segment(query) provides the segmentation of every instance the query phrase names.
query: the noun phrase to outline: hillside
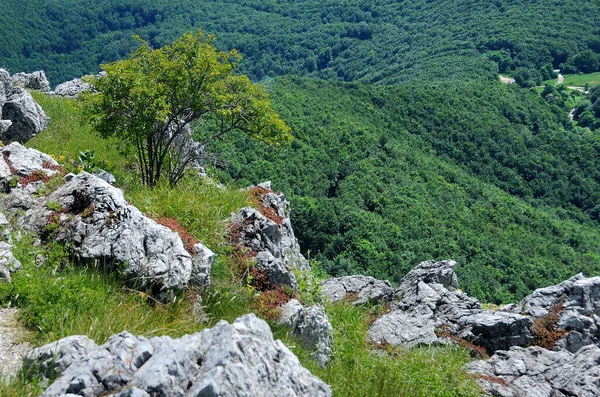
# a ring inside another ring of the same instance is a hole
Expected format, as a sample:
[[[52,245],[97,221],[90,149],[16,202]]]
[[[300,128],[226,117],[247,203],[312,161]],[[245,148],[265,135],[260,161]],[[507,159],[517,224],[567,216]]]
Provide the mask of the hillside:
[[[276,189],[290,193],[294,207],[293,217],[303,249],[322,262],[325,269],[332,274],[367,274],[396,281],[421,260],[453,258],[458,261],[462,288],[484,301],[500,303],[518,300],[534,288],[556,282],[580,271],[592,275],[599,272],[600,229],[594,209],[598,193],[597,157],[598,137],[585,130],[573,129],[562,110],[547,105],[536,95],[513,86],[481,84],[441,84],[431,88],[412,85],[383,88],[353,84],[340,84],[300,78],[283,78],[272,81],[269,86],[271,97],[282,116],[292,127],[296,138],[291,147],[276,152],[246,139],[213,147],[227,165],[218,175],[253,183],[267,178],[272,179]]]
[[[600,5],[594,1],[583,2],[550,0],[537,1],[511,0],[491,2],[462,0],[396,2],[391,0],[367,1],[360,0],[338,1],[236,1],[216,0],[199,2],[190,0],[174,2],[163,0],[102,0],[91,3],[80,0],[33,0],[25,3],[15,0],[4,3],[0,19],[0,65],[16,71],[45,69],[53,85],[87,73],[98,72],[98,64],[123,58],[137,45],[131,34],[137,33],[156,47],[169,43],[186,31],[199,28],[218,37],[217,45],[224,49],[236,48],[245,56],[240,68],[255,80],[286,74],[310,75],[319,78],[387,84],[416,79],[425,82],[436,80],[495,79],[498,63],[503,71],[523,67],[536,71],[550,62],[555,67],[588,48],[600,53]]]

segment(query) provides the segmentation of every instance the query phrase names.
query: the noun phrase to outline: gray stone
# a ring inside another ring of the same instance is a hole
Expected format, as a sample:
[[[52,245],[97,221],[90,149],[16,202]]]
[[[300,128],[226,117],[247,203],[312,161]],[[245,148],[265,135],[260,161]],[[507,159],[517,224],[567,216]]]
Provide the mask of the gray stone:
[[[361,305],[368,302],[377,303],[386,303],[392,300],[394,296],[394,290],[391,284],[386,280],[378,280],[369,276],[365,276],[355,275],[328,279],[321,283],[322,294],[330,299],[332,303],[339,301],[349,296],[355,295],[356,299],[353,301],[353,305]]]
[[[557,346],[574,353],[586,345],[593,344],[600,345],[600,277],[585,278],[581,273],[557,285],[538,289],[521,302],[525,312],[535,318],[547,315],[552,310],[558,317],[557,329],[567,331],[564,337],[557,342]]]
[[[61,374],[70,366],[72,362],[80,360],[98,348],[96,344],[86,336],[80,335],[73,335],[35,349],[28,353],[25,362],[26,367],[30,368],[34,368],[43,376],[49,379],[53,379]]]
[[[48,126],[50,119],[47,117],[42,109],[25,89],[14,87],[11,93],[7,98],[2,108],[2,118],[12,122],[11,126],[0,136],[1,140],[10,142],[13,141],[25,142],[43,130]]]
[[[275,341],[267,324],[253,315],[247,315],[238,319],[232,324],[222,321],[212,328],[176,339],[164,336],[149,339],[134,336],[126,332],[112,336],[106,344],[70,361],[56,380],[42,393],[41,397],[56,397],[71,393],[92,397],[108,395],[123,397],[167,396],[261,396],[265,395],[282,396],[331,396],[331,389],[299,364],[298,359],[279,341]]]
[[[181,289],[189,283],[192,270],[192,262],[190,254],[185,250],[178,234],[146,217],[136,208],[126,203],[121,190],[90,174],[83,172],[76,176],[45,198],[46,202],[58,202],[67,212],[60,229],[54,238],[58,241],[68,243],[75,259],[86,262],[91,262],[101,266],[110,267],[119,264],[124,272],[137,288],[152,289],[156,295],[171,289]],[[39,208],[25,212],[26,224],[35,225],[48,216],[48,210]]]
[[[548,310],[557,305],[565,302],[568,296],[569,291],[573,283],[584,278],[583,274],[580,273],[575,276],[559,284],[553,286],[537,289],[531,294],[521,301],[521,305],[523,308],[523,313],[535,317],[540,317],[548,313]]]
[[[166,298],[170,291],[184,288],[190,283],[192,275],[192,257],[185,249],[178,234],[146,217],[136,208],[127,204],[121,191],[96,176],[83,172],[72,178],[46,197],[31,198],[26,189],[15,189],[0,201],[0,207],[13,211],[20,226],[36,233],[43,238],[49,238],[67,244],[74,259],[81,262],[91,263],[109,270],[119,265],[134,287],[147,291],[160,298]],[[24,148],[16,143],[6,147],[1,151],[9,150],[8,159],[19,174],[33,171],[46,161],[54,162],[39,152]],[[56,214],[60,227],[52,231],[48,226],[54,210],[48,209],[48,203],[61,208],[61,212]]]
[[[0,92],[5,94],[5,95],[9,93],[11,91],[12,85],[12,79],[8,71],[0,68]]]
[[[9,129],[12,125],[12,121],[8,120],[0,120],[0,136],[4,136],[5,134]],[[0,114],[1,116],[1,111]]]
[[[386,343],[397,345],[413,346],[423,344],[449,343],[448,337],[463,339],[486,349],[488,353],[518,345],[523,346],[533,342],[533,322],[530,318],[514,313],[483,310],[480,303],[475,299],[459,291],[454,270],[455,263],[451,261],[436,262],[428,261],[420,264],[405,276],[395,294],[403,299],[391,305],[391,311],[378,319],[372,324],[368,332],[369,338],[376,343]]]
[[[202,288],[210,286],[210,280],[211,270],[215,255],[212,251],[202,244],[199,243],[193,246],[195,253],[192,257],[192,271],[193,285]]]
[[[504,350],[514,346],[525,346],[533,342],[535,338],[533,334],[533,322],[530,318],[518,314],[493,311],[482,311],[465,317],[461,324],[462,329],[458,336],[476,345],[484,347],[489,353],[499,350]]]
[[[91,89],[91,85],[85,82],[79,78],[75,78],[75,79],[62,83],[56,86],[54,90],[51,94],[64,97],[71,98],[75,98],[79,96],[83,92],[89,91]]]
[[[49,91],[50,87],[49,81],[46,77],[44,70],[31,73],[17,73],[12,76],[12,84],[21,87],[35,90],[39,90],[45,92]]]
[[[0,212],[0,280],[11,281],[11,274],[15,272],[21,268],[21,263],[14,257],[11,234],[11,227],[9,222],[4,214]]]
[[[244,208],[232,217],[232,224],[239,232],[239,239],[236,243],[256,254],[256,267],[267,272],[271,284],[278,284],[287,285],[297,288],[297,282],[294,273],[294,269],[306,272],[310,271],[310,265],[301,253],[298,243],[293,231],[290,219],[290,206],[284,195],[273,193],[270,189],[270,182],[266,182],[250,189],[260,189],[260,202],[263,212],[270,214],[269,219],[259,211],[251,207]]]
[[[574,354],[563,350],[557,351],[552,351],[537,347],[524,348],[520,347],[513,347],[507,351],[499,351],[488,360],[469,363],[465,366],[469,372],[482,376],[479,381],[486,392],[493,396],[526,397],[547,397],[568,396],[589,397],[598,396],[600,388],[600,348],[592,345],[583,348]]]
[[[92,173],[110,184],[114,184],[116,182],[116,178],[110,173],[104,170],[97,170],[99,171],[95,171]]]
[[[0,159],[0,178],[6,178],[11,176],[10,168],[12,168],[15,175],[23,176],[27,176],[36,171],[42,171],[48,175],[54,175],[57,171],[46,166],[58,167],[59,165],[53,158],[35,149],[26,148],[18,142],[14,142],[1,148],[0,152],[2,156]],[[8,170],[8,175],[5,171]]]
[[[329,363],[331,355],[331,345],[333,338],[333,329],[322,306],[315,306],[303,307],[297,300],[293,299],[280,308],[280,315],[277,322],[291,327],[293,333],[299,336],[304,346],[309,349],[313,350],[312,355],[323,368]]]
[[[458,282],[455,270],[456,262],[451,260],[437,261],[430,260],[422,262],[410,271],[404,276],[395,292],[397,298],[402,298],[406,296],[414,294],[419,282],[423,282],[427,284],[440,284],[450,291],[454,291],[458,289]]]

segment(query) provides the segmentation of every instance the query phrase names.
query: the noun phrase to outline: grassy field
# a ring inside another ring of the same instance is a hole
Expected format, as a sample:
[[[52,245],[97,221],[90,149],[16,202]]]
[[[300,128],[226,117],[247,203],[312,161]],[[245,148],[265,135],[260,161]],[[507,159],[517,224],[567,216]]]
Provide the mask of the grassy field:
[[[564,83],[568,86],[573,86],[584,87],[587,83],[589,87],[600,84],[600,72],[594,72],[596,73],[584,74],[568,75],[564,75]]]
[[[0,307],[9,305],[20,308],[23,323],[32,331],[30,340],[37,346],[70,335],[83,333],[101,345],[111,335],[124,330],[144,336],[169,335],[176,337],[212,326],[221,319],[230,321],[256,308],[256,293],[230,270],[226,235],[227,219],[230,213],[251,203],[247,194],[234,185],[224,188],[204,179],[187,178],[175,190],[163,185],[150,190],[138,184],[134,166],[118,149],[114,142],[103,140],[78,118],[78,112],[72,101],[35,94],[35,98],[53,120],[47,130],[30,141],[28,145],[50,154],[76,170],[79,151],[94,151],[96,161],[115,175],[129,201],[152,217],[173,217],[195,237],[204,242],[219,255],[213,266],[211,287],[202,292],[191,290],[179,295],[175,302],[167,305],[156,302],[144,294],[124,287],[118,276],[105,274],[101,269],[76,267],[71,263],[66,248],[57,244],[32,248],[32,239],[23,232],[21,239],[15,241],[15,255],[22,263],[23,269],[14,275],[12,283],[0,284]],[[336,396],[477,396],[481,393],[473,377],[466,374],[462,367],[470,359],[467,350],[456,347],[378,350],[366,341],[366,331],[378,308],[356,308],[346,303],[326,307],[335,332],[332,360],[328,368],[320,368],[286,328],[274,327],[275,336],[282,339],[298,356],[303,365],[330,384]],[[23,372],[8,385],[0,381],[0,397],[26,397],[39,395],[43,388],[36,377]],[[196,315],[198,296],[202,296],[202,304],[209,322],[200,322]],[[315,293],[313,289],[299,292],[305,302]],[[42,267],[36,267],[36,257],[41,254],[48,259]]]

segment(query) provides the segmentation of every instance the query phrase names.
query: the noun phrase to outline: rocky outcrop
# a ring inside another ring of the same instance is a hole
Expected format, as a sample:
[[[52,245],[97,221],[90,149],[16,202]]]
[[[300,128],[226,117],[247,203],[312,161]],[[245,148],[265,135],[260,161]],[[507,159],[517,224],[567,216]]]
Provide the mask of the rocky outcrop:
[[[6,70],[0,69],[0,115],[2,120],[0,120],[0,140],[11,142],[14,141],[25,142],[46,128],[49,123],[49,119],[41,108],[24,88],[13,85],[13,77],[17,81],[24,81],[23,85],[31,85],[43,87],[45,76],[37,72],[31,75],[22,75],[18,74],[11,78],[9,74]],[[32,77],[22,77],[24,76],[34,76]]]
[[[126,202],[121,191],[96,176],[83,172],[78,175],[57,175],[61,168],[52,158],[34,149],[27,149],[16,142],[1,149],[0,166],[0,180],[9,190],[12,183],[17,185],[9,194],[0,200],[0,208],[12,212],[20,226],[37,234],[43,239],[50,239],[67,244],[74,259],[81,262],[92,263],[108,270],[118,266],[136,288],[148,291],[160,297],[172,290],[180,289],[191,284],[201,287],[208,284],[213,254],[204,246],[197,246],[198,253],[194,259],[185,249],[178,234],[146,217],[137,209]],[[45,177],[64,178],[64,184],[46,196],[32,194],[44,184]]]
[[[593,397],[599,395],[600,385],[600,348],[594,345],[588,345],[574,354],[564,350],[552,351],[537,347],[524,348],[520,347],[513,347],[507,351],[499,351],[488,360],[474,362],[467,365],[467,370],[478,375],[480,383],[488,395],[503,397],[555,397],[564,396]]]
[[[24,88],[43,91],[46,92],[50,90],[50,85],[44,71],[36,71],[32,73],[17,73],[12,76],[12,85],[17,86]]]
[[[0,280],[10,281],[12,272],[13,273],[21,268],[21,264],[13,255],[13,250],[10,224],[5,215],[0,212]]]
[[[576,352],[584,346],[591,344],[600,345],[600,277],[585,278],[581,273],[557,285],[538,289],[522,301],[520,307],[525,314],[537,319],[541,318],[549,314],[557,316],[556,329],[567,332],[557,343],[557,345],[571,352]]]
[[[250,207],[242,208],[232,219],[232,243],[239,246],[243,250],[249,250],[256,257],[255,268],[268,274],[269,282],[273,285],[287,285],[297,288],[297,282],[292,269],[294,268],[306,271],[311,269],[308,262],[300,252],[299,246],[294,234],[289,216],[290,210],[289,203],[283,194],[276,194],[270,190],[270,181],[249,189],[255,194],[261,207],[260,211]]]
[[[388,280],[379,280],[369,276],[365,276],[356,275],[329,279],[322,282],[321,287],[322,294],[329,299],[332,304],[346,298],[353,299],[353,305],[362,305],[369,302],[374,303],[386,303],[391,301],[394,296],[394,289]]]
[[[70,98],[76,98],[83,92],[89,91],[91,89],[91,85],[79,78],[75,78],[75,79],[62,83],[56,86],[54,90],[49,94]]]
[[[448,343],[453,340],[461,339],[486,349],[489,354],[500,349],[507,349],[514,345],[524,346],[534,341],[533,328],[533,321],[528,317],[513,313],[483,310],[479,302],[458,290],[457,278],[454,269],[456,264],[453,260],[440,262],[426,261],[418,265],[405,276],[394,293],[399,300],[392,304],[391,311],[375,321],[368,331],[369,338],[376,343],[411,346],[423,344]]]
[[[303,345],[307,348],[313,350],[312,355],[323,368],[329,363],[331,356],[331,345],[333,338],[333,329],[326,315],[324,308],[318,305],[305,307],[296,299],[292,299],[280,308],[280,315],[277,322],[290,327],[293,333],[299,336]]]
[[[194,247],[194,251],[195,253],[192,258],[192,276],[193,280],[192,285],[199,287],[206,287],[210,285],[210,278],[212,266],[215,257],[215,253],[201,243],[197,243]]]
[[[245,315],[231,324],[222,321],[212,328],[176,339],[165,336],[148,339],[124,332],[113,336],[102,346],[89,345],[87,340],[74,337],[69,341],[62,340],[35,350],[28,356],[28,367],[39,368],[41,375],[46,376],[48,367],[55,371],[57,379],[42,393],[40,397],[56,397],[71,394],[82,396],[234,396],[331,396],[331,389],[299,364],[298,359],[279,341],[275,341],[267,324],[253,315]]]

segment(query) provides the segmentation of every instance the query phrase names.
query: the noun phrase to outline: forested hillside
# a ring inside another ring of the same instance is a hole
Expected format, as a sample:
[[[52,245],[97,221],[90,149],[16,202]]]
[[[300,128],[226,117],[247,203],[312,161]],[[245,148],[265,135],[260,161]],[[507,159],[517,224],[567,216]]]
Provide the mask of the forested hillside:
[[[0,15],[0,65],[15,71],[45,69],[53,84],[99,70],[97,65],[124,57],[137,45],[131,34],[139,34],[156,47],[169,43],[186,31],[199,28],[218,37],[217,45],[224,49],[237,48],[244,56],[241,69],[257,81],[265,77],[293,73],[322,78],[388,84],[417,79],[425,81],[450,79],[493,78],[499,66],[503,72],[523,67],[536,71],[549,63],[557,66],[587,49],[600,53],[600,4],[596,1],[521,0],[475,1],[468,0],[414,1],[377,0],[273,1],[184,0],[175,2],[164,0],[100,0],[93,2],[78,0],[6,0]]]
[[[294,207],[293,217],[303,248],[332,274],[361,273],[397,281],[420,260],[453,258],[458,261],[462,284],[469,293],[489,302],[516,301],[534,288],[555,283],[581,271],[591,275],[600,273],[600,185],[597,88],[587,99],[571,97],[566,87],[529,90],[496,82],[498,72],[511,74],[526,87],[550,81],[553,68],[588,73],[600,68],[600,4],[596,1],[521,0],[475,1],[316,0],[294,1],[99,0],[91,3],[80,0],[8,0],[0,17],[0,65],[15,71],[45,69],[53,84],[99,70],[99,64],[126,57],[138,44],[132,34],[138,34],[155,48],[171,42],[185,31],[199,28],[217,37],[215,44],[225,51],[236,47],[243,56],[239,69],[267,87],[281,116],[293,129],[296,140],[277,152],[241,137],[212,146],[213,174],[243,184],[272,179],[275,188],[291,195]],[[569,121],[568,112],[576,103],[574,119]]]
[[[427,88],[419,86],[380,87],[333,83],[297,78],[279,78],[270,84],[271,97],[296,137],[291,147],[277,152],[245,139],[213,148],[227,163],[227,172],[247,183],[273,178],[275,188],[291,194],[301,246],[324,264],[325,269],[332,274],[368,274],[397,281],[417,262],[426,258],[453,258],[458,261],[461,284],[469,293],[488,301],[502,302],[518,300],[533,288],[554,283],[579,271],[596,275],[600,269],[600,227],[585,212],[592,213],[598,192],[598,137],[583,129],[566,130],[564,114],[541,101],[538,96],[514,86],[456,83]]]

